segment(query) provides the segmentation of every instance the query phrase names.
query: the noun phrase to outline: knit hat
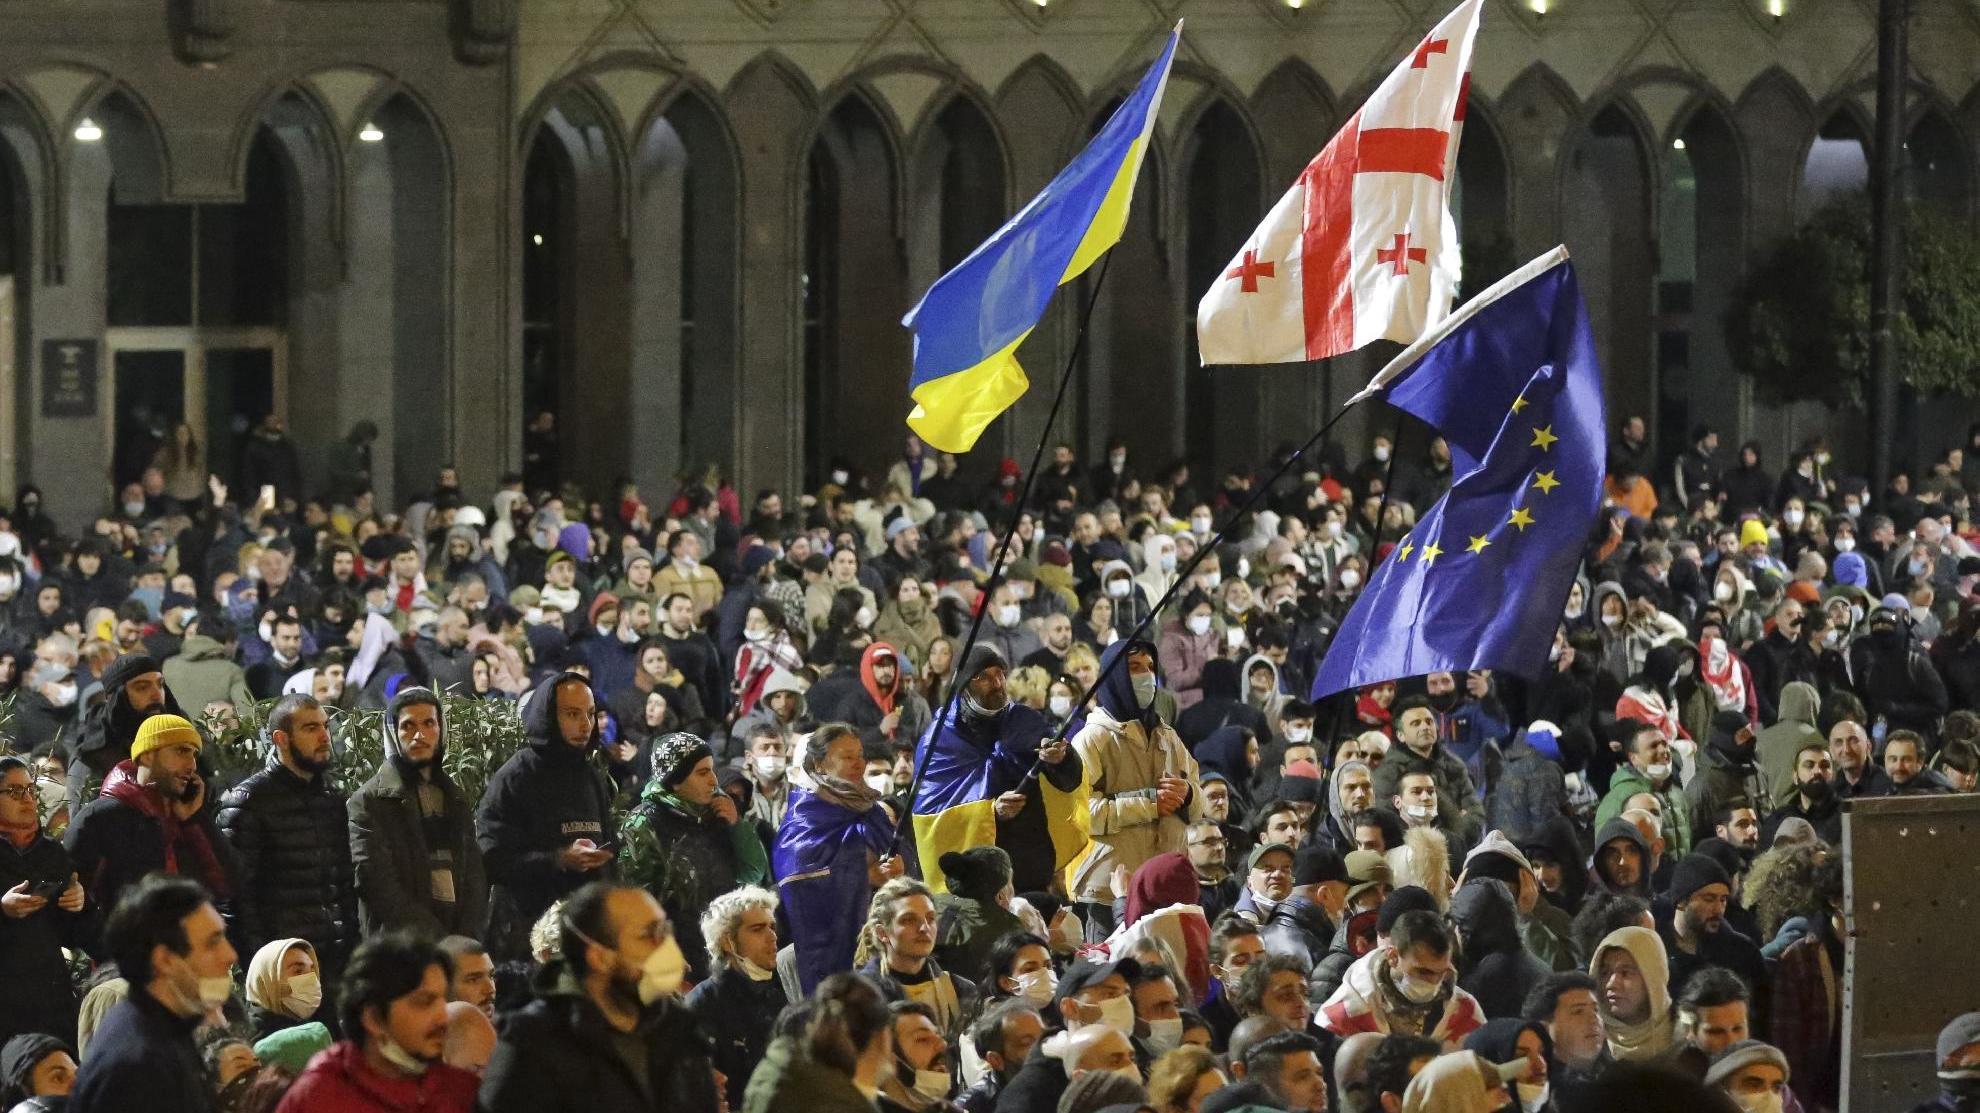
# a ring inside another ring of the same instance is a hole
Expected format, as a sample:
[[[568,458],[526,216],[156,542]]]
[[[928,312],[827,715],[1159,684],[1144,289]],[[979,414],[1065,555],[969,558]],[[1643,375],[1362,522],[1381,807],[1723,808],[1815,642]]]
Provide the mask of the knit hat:
[[[1308,885],[1349,880],[1347,869],[1342,857],[1330,847],[1315,844],[1303,847],[1296,852],[1293,879],[1294,886]]]
[[[147,654],[136,653],[122,655],[116,658],[100,677],[104,692],[114,692],[136,677],[147,674],[161,672],[161,666],[156,659]]]
[[[1312,776],[1299,775],[1288,771],[1281,779],[1278,795],[1289,802],[1319,804],[1322,799],[1322,787],[1319,779]],[[1303,764],[1296,762],[1295,766]]]
[[[258,1061],[264,1064],[278,1064],[300,1074],[314,1055],[330,1046],[333,1042],[328,1028],[320,1022],[308,1022],[274,1032],[254,1044],[253,1050]]]
[[[622,560],[622,570],[628,570],[634,561],[643,559],[651,566],[654,562],[653,554],[646,549],[638,546],[634,546],[623,553]]]
[[[1011,562],[1006,575],[1007,581],[1037,581],[1037,568],[1034,562],[1025,558],[1020,558]]]
[[[885,528],[885,537],[888,542],[895,540],[899,535],[909,529],[915,528],[915,524],[906,513],[902,513],[890,520]]]
[[[942,854],[938,862],[949,890],[956,895],[976,899],[990,899],[1012,880],[1013,867],[1009,855],[1001,848],[990,844]]]
[[[1797,816],[1791,816],[1782,820],[1776,829],[1772,846],[1812,844],[1817,841],[1818,835],[1814,827],[1804,818]]]
[[[1070,567],[1072,563],[1071,554],[1062,542],[1054,541],[1047,544],[1042,551],[1040,559],[1041,563],[1061,567]]]
[[[588,612],[588,620],[594,627],[600,623],[602,615],[608,611],[616,615],[620,608],[620,600],[618,596],[610,592],[601,592],[593,599]]]
[[[203,737],[191,722],[177,715],[159,714],[147,717],[139,727],[131,746],[131,756],[134,761],[155,750],[177,745],[190,745],[196,752],[203,748]]]
[[[652,770],[662,786],[670,789],[685,779],[702,758],[712,758],[712,751],[707,742],[698,736],[683,732],[674,732],[662,736],[652,744]]]
[[[1937,1040],[1935,1067],[1943,1067],[1955,1054],[1968,1045],[1980,1042],[1980,1010],[1957,1016],[1943,1028]]]
[[[25,1094],[31,1072],[46,1057],[57,1052],[67,1052],[75,1056],[68,1044],[54,1036],[40,1033],[15,1035],[0,1048],[0,1093],[18,1092]]]
[[[1750,866],[1748,856],[1725,840],[1715,837],[1709,837],[1696,843],[1693,848],[1693,852],[1710,858],[1719,864],[1730,878],[1747,871]]]
[[[1730,890],[1731,881],[1725,869],[1714,859],[1705,855],[1692,853],[1679,860],[1673,871],[1670,895],[1674,903],[1681,904],[1697,891],[1712,884],[1724,885]]]
[[[744,576],[753,576],[765,566],[773,562],[776,557],[775,551],[768,545],[757,544],[752,546],[744,553],[741,563],[741,571]]]
[[[1790,1066],[1784,1054],[1774,1046],[1758,1040],[1748,1039],[1731,1044],[1713,1056],[1704,1081],[1708,1087],[1719,1087],[1739,1071],[1749,1066],[1765,1064],[1773,1065],[1783,1073],[1784,1078],[1790,1075]]]
[[[1739,542],[1742,547],[1755,544],[1768,544],[1769,538],[1766,527],[1758,520],[1753,518],[1749,518],[1741,523],[1739,538]]]
[[[1384,900],[1379,910],[1377,920],[1377,931],[1379,935],[1389,934],[1394,924],[1403,914],[1413,911],[1425,911],[1442,914],[1435,899],[1427,890],[1417,886],[1405,886],[1394,891]]]
[[[1558,763],[1562,762],[1562,757],[1559,742],[1562,731],[1556,724],[1545,720],[1535,720],[1526,727],[1525,738],[1530,746],[1549,760]]]

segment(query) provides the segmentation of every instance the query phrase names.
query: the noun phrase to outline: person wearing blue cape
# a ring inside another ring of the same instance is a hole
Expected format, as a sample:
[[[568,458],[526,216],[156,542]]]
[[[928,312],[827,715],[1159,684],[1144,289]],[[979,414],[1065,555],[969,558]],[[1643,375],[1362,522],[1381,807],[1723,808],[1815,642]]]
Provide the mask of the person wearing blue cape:
[[[878,795],[862,782],[864,764],[860,735],[846,723],[830,723],[819,727],[806,744],[802,765],[813,782],[809,789],[794,790],[772,852],[771,863],[790,928],[801,989],[807,997],[824,977],[851,969],[857,938],[875,888],[903,872],[900,860],[892,855],[896,821]]]
[[[954,698],[938,712],[920,740],[919,758],[924,767],[913,804],[915,832],[926,880],[939,891],[947,888],[938,864],[943,854],[992,843],[1008,853],[1013,865],[1012,888],[1018,892],[1048,890],[1055,874],[1085,848],[1083,764],[1067,738],[1047,745],[1054,728],[1041,713],[1010,698],[1005,686],[1010,663],[997,648],[981,642],[971,648],[956,679]]]

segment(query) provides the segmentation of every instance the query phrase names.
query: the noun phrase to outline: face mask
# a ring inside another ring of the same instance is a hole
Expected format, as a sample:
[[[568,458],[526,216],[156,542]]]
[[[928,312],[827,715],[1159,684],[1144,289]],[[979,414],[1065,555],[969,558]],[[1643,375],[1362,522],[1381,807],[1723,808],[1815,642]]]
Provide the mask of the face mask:
[[[48,694],[49,702],[56,707],[67,707],[73,705],[78,697],[78,688],[75,682],[71,681],[56,685],[52,694]]]
[[[1771,1091],[1755,1094],[1734,1094],[1735,1100],[1744,1113],[1781,1113],[1783,1106],[1783,1096],[1779,1093]]]
[[[1073,698],[1069,696],[1051,696],[1048,701],[1049,710],[1055,718],[1063,719],[1071,713],[1073,706]]]
[[[678,991],[687,969],[684,955],[676,939],[670,934],[667,939],[647,957],[642,965],[639,986],[639,996],[642,1004],[650,1004],[662,998],[675,995]]]
[[[141,501],[135,501],[122,503],[122,508],[126,516],[132,518],[137,518],[143,515],[145,508],[145,503]]]
[[[314,1015],[321,1003],[323,994],[319,975],[314,972],[289,979],[283,1002],[295,1017],[308,1017]]]
[[[883,796],[891,795],[894,788],[893,777],[889,774],[873,774],[865,777],[864,782],[870,789]]]
[[[843,470],[835,470],[831,472],[831,482],[836,485],[843,486],[847,483],[849,476],[847,472]]]
[[[1342,588],[1352,590],[1358,587],[1361,582],[1361,575],[1358,570],[1350,568],[1342,571],[1339,578]]]
[[[1398,991],[1409,1001],[1418,1005],[1428,1004],[1436,999],[1442,990],[1443,984],[1442,980],[1420,980],[1406,975],[1396,980]]]
[[[1545,1106],[1549,1098],[1550,1088],[1548,1083],[1531,1084],[1522,1082],[1515,1084],[1517,1099],[1522,1110],[1533,1113]]]
[[[762,643],[770,638],[770,630],[766,627],[755,629],[745,628],[744,634],[746,640],[755,643]]]
[[[394,1041],[387,1037],[380,1046],[380,1055],[390,1064],[404,1073],[415,1076],[423,1076],[430,1064],[413,1056]]]
[[[1428,822],[1434,820],[1437,814],[1437,805],[1434,800],[1425,804],[1414,804],[1406,806],[1405,811],[1408,816],[1421,822]]]
[[[1653,781],[1660,781],[1670,777],[1672,767],[1670,763],[1654,763],[1645,768],[1646,775]]]
[[[1200,536],[1208,535],[1211,528],[1211,519],[1203,516],[1196,516],[1191,519],[1191,531]]]
[[[1833,628],[1831,628],[1825,632],[1823,639],[1823,644],[1825,648],[1834,649],[1839,645],[1841,640],[1839,631]]]
[[[1204,588],[1209,591],[1213,591],[1220,585],[1222,581],[1220,572],[1213,572],[1205,574],[1201,577]]]
[[[1310,742],[1312,735],[1312,727],[1294,727],[1288,726],[1286,730],[1286,738],[1289,745],[1304,744]]]
[[[1723,603],[1732,601],[1735,595],[1735,587],[1730,583],[1721,580],[1713,586],[1713,598],[1717,601]]]
[[[861,606],[855,616],[855,625],[862,629],[870,628],[876,616],[870,607]]]
[[[1570,619],[1579,619],[1585,612],[1585,604],[1576,603],[1570,602],[1565,610],[1565,616]]]
[[[1041,969],[1018,975],[1014,978],[1018,987],[1016,995],[1032,1005],[1042,1008],[1051,1002],[1056,990],[1056,977],[1051,969]]]
[[[1835,543],[1835,549],[1839,552],[1850,552],[1855,550],[1856,544],[1854,537],[1847,535],[1836,538]]]
[[[1163,552],[1158,562],[1159,567],[1166,572],[1172,572],[1176,567],[1176,555],[1173,551]]]
[[[1924,575],[1928,571],[1928,566],[1924,561],[1912,560],[1907,563],[1908,571],[1913,578]]]
[[[1549,662],[1554,663],[1559,661],[1561,654],[1561,647],[1557,642],[1549,647]]]
[[[1159,1056],[1179,1046],[1181,1042],[1183,1031],[1183,1021],[1179,1018],[1152,1020],[1148,1021],[1149,1033],[1144,1042],[1153,1055]]]
[[[1931,616],[1930,609],[1924,606],[1916,606],[1910,607],[1910,613],[1915,623],[1925,623]]]
[[[1144,710],[1151,706],[1155,696],[1156,688],[1155,677],[1151,674],[1131,677],[1131,684],[1136,704],[1140,708]]]
[[[1101,1013],[1100,1019],[1095,1023],[1112,1028],[1128,1036],[1132,1036],[1134,1021],[1132,1001],[1127,997],[1123,996],[1104,1001],[1098,1006]]]
[[[1131,580],[1124,578],[1117,578],[1106,583],[1106,594],[1111,598],[1124,598],[1130,593],[1132,586]]]
[[[1212,621],[1209,616],[1192,616],[1187,621],[1187,627],[1192,634],[1199,637],[1206,635],[1210,632]]]
[[[1110,466],[1113,470],[1118,471],[1124,467],[1127,458],[1125,453],[1117,453],[1109,455],[1109,462]]]
[[[787,767],[786,759],[778,756],[760,756],[754,759],[754,766],[759,779],[768,782],[779,781],[784,777]]]
[[[1385,445],[1378,445],[1373,448],[1372,455],[1377,462],[1386,462],[1390,457],[1392,451],[1390,447]]]
[[[1798,528],[1802,523],[1804,519],[1804,512],[1796,509],[1788,509],[1783,514],[1783,521],[1791,528]]]
[[[918,1070],[914,1072],[913,1092],[919,1097],[931,1101],[945,1100],[948,1095],[951,1085],[950,1073],[945,1069],[940,1070]]]
[[[1021,610],[1016,603],[1001,605],[996,609],[993,617],[997,625],[1007,628],[1016,626],[1020,620]]]
[[[1603,625],[1610,628],[1614,628],[1620,625],[1622,619],[1620,615],[1608,614],[1601,615],[1601,621]]]

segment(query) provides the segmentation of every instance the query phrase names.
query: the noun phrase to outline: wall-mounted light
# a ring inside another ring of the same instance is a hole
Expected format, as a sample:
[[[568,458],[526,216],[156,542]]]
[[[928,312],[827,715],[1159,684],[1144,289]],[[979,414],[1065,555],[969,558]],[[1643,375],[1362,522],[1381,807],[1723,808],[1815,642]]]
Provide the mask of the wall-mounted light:
[[[1766,11],[1777,21],[1785,16],[1786,0],[1766,0]]]
[[[78,124],[73,134],[77,141],[87,143],[93,143],[101,141],[104,135],[103,130],[92,119],[85,117]]]
[[[1032,0],[1033,4],[1041,9],[1048,6],[1049,0]]]
[[[1673,140],[1672,146],[1673,150],[1682,151],[1686,150],[1686,144],[1684,139],[1680,137]]]
[[[385,137],[384,132],[374,123],[367,123],[358,134],[360,141],[371,143],[381,142]]]
[[[1303,7],[1304,0],[1284,0],[1286,7],[1296,11]]]
[[[538,233],[532,235],[531,239],[534,246],[542,246],[544,242],[544,238],[542,234]]]
[[[1549,8],[1549,4],[1548,0],[1529,0],[1529,7],[1536,15],[1543,18],[1547,13]]]

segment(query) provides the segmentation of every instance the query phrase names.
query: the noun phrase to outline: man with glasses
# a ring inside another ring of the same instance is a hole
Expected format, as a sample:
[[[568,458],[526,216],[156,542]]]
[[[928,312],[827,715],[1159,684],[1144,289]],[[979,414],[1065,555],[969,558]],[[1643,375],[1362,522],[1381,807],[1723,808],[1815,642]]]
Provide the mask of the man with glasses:
[[[1192,824],[1187,831],[1188,854],[1199,883],[1199,903],[1207,920],[1213,921],[1236,902],[1238,892],[1238,880],[1229,867],[1227,853],[1229,843],[1220,825],[1208,818]]]

